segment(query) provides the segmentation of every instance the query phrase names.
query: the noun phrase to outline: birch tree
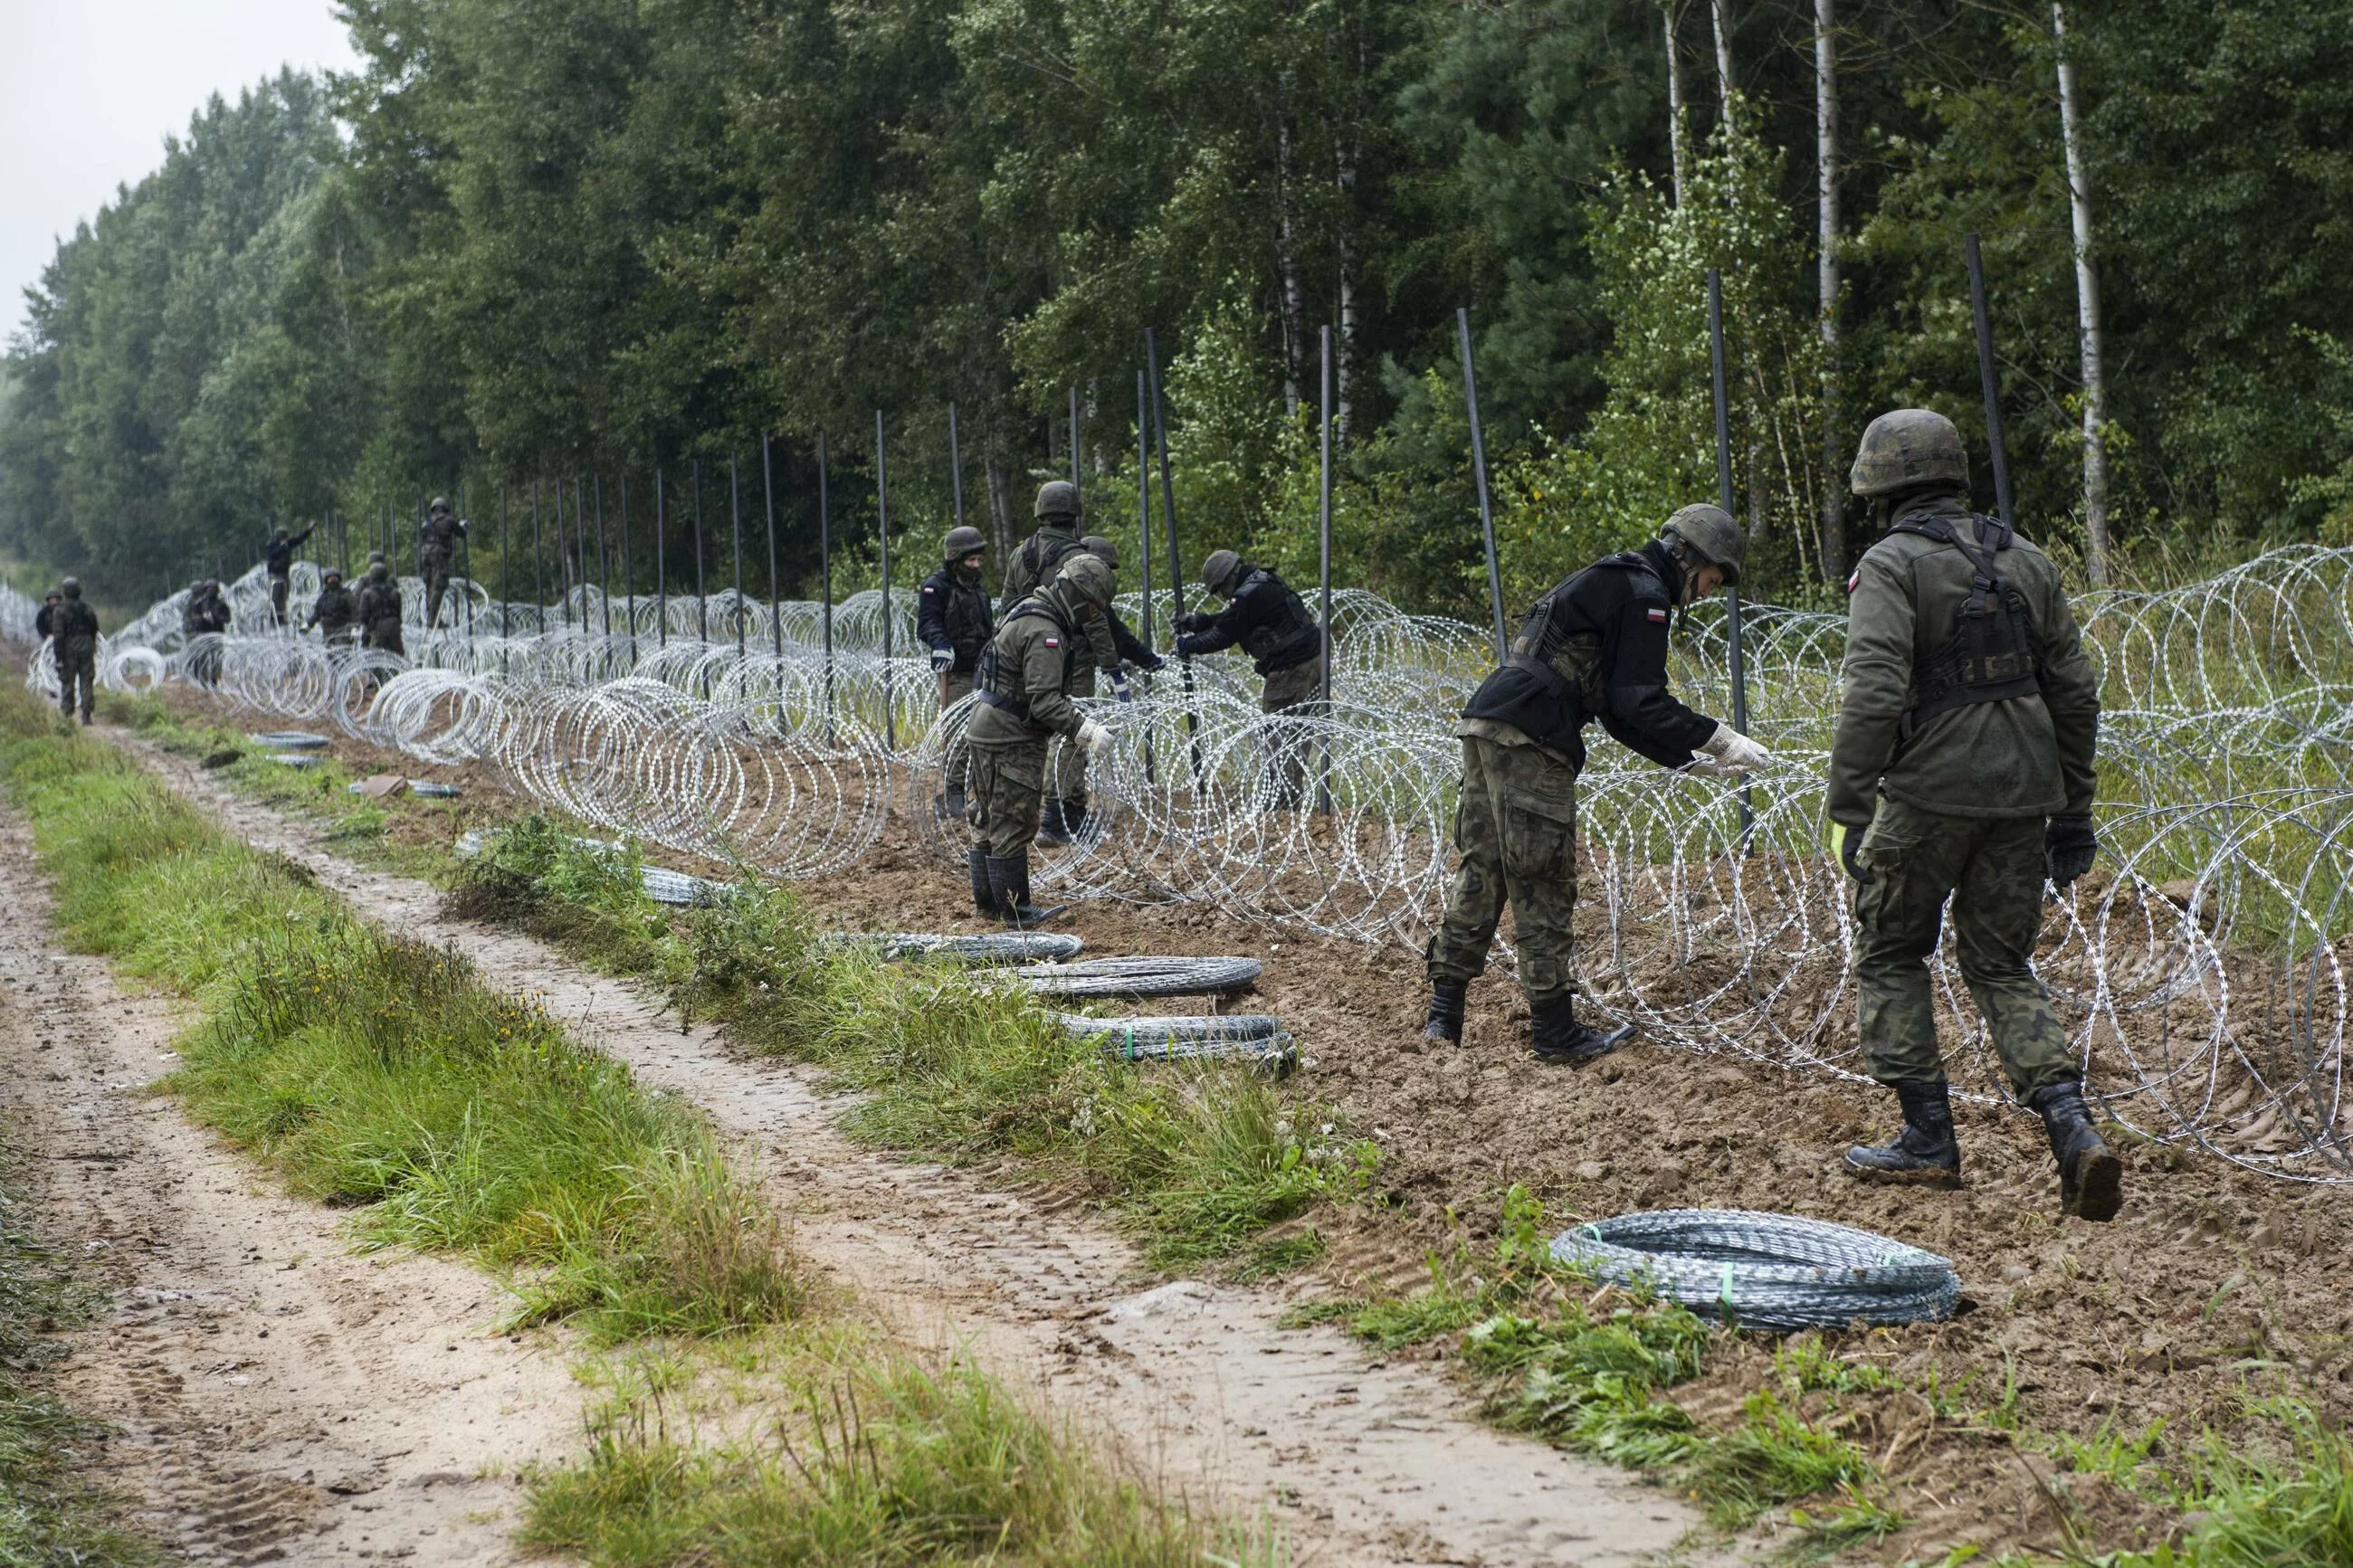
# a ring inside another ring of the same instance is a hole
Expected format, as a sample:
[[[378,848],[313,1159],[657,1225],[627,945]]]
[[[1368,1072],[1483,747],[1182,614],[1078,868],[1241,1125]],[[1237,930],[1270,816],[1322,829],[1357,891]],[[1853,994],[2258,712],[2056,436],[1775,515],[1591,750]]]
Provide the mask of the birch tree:
[[[2086,571],[2094,586],[2109,582],[2108,471],[2105,447],[2105,349],[2097,276],[2093,251],[2093,224],[2077,77],[2068,47],[2063,0],[2053,0],[2052,10],[2065,166],[2070,199],[2083,387],[2083,474]]]

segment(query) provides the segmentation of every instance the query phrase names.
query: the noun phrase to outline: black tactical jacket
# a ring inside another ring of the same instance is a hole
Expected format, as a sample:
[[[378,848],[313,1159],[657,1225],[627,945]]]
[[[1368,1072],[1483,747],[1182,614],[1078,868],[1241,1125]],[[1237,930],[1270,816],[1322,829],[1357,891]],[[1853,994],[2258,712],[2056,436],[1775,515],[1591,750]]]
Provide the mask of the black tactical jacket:
[[[1255,670],[1261,677],[1309,662],[1322,651],[1322,633],[1298,594],[1270,570],[1244,565],[1241,580],[1225,608],[1182,639],[1181,651],[1188,656],[1216,652],[1239,643],[1253,658]]]
[[[953,567],[944,566],[923,583],[919,594],[916,626],[918,637],[930,649],[950,649],[955,658],[952,669],[958,674],[971,673],[994,630],[989,595],[977,580],[968,584],[960,580]]]
[[[282,541],[273,539],[266,542],[264,545],[266,574],[272,576],[285,576],[289,574],[296,551],[314,531],[315,525]]]

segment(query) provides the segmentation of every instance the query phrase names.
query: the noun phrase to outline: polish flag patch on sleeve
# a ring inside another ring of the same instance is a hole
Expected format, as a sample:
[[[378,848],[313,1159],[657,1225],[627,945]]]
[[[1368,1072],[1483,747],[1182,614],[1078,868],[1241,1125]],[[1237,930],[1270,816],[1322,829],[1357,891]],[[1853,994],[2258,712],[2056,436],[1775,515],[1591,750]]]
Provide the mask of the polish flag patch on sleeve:
[[[1846,584],[1846,591],[1851,595],[1858,589],[1860,579],[1860,571],[1859,566],[1850,576]]]
[[[1059,648],[1060,645],[1058,638],[1050,637],[1044,639],[1044,645],[1050,648]]]
[[[1646,609],[1646,616],[1650,622],[1664,624],[1669,620],[1669,613],[1666,609],[1653,607]]]

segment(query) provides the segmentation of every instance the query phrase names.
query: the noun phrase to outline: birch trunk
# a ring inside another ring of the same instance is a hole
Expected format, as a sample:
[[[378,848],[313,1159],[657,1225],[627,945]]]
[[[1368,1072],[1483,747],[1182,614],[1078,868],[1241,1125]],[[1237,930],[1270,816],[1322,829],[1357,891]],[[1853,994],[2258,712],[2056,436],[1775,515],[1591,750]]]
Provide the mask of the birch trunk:
[[[2068,53],[2064,15],[2061,0],[2053,0],[2052,16],[2058,54],[2057,71],[2078,296],[2081,364],[2084,395],[2083,417],[2085,564],[2093,584],[2105,587],[2109,581],[2108,498],[2109,479],[2105,443],[2105,404],[2104,340],[2096,271],[2093,253],[2093,232],[2087,163],[2084,149],[2076,73]]]
[[[1304,291],[1297,263],[1292,195],[1294,174],[1292,139],[1286,118],[1278,124],[1278,259],[1282,294],[1281,323],[1286,413],[1295,420],[1302,399],[1302,361],[1303,357]]]
[[[1681,75],[1678,39],[1679,7],[1672,2],[1662,6],[1667,68],[1667,86],[1669,101],[1672,203],[1678,208],[1683,205],[1687,157],[1687,126]]]
[[[1818,163],[1820,331],[1822,354],[1820,411],[1823,443],[1824,483],[1820,510],[1820,551],[1826,578],[1836,583],[1846,572],[1844,487],[1839,483],[1841,458],[1839,397],[1839,222],[1837,97],[1833,0],[1816,0],[1817,160]]]
[[[1335,447],[1345,447],[1352,418],[1352,351],[1358,328],[1358,309],[1354,281],[1353,226],[1356,209],[1356,159],[1353,145],[1343,149],[1337,174],[1342,209],[1338,224],[1338,327],[1335,347]]]
[[[1720,123],[1729,132],[1733,125],[1733,96],[1735,92],[1728,9],[1729,0],[1710,0],[1719,88]]]

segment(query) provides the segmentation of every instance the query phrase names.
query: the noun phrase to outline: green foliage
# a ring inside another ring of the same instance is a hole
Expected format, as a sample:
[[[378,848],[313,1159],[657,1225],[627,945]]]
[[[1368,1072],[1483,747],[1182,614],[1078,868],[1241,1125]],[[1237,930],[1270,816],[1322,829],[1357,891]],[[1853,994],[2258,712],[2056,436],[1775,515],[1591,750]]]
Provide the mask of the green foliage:
[[[551,816],[534,811],[485,838],[480,852],[462,862],[448,906],[459,918],[504,921],[592,953],[604,966],[630,975],[660,972],[670,960],[670,923],[663,909],[645,893],[641,878],[642,857],[635,847],[584,844]]]
[[[2274,1401],[2269,1412],[2279,1419],[2287,1438],[2283,1449],[2273,1453],[2211,1440],[2196,1457],[2192,1479],[2171,1499],[2194,1521],[2179,1543],[2145,1553],[2118,1554],[2114,1568],[2255,1568],[2282,1563],[2334,1563],[2353,1561],[2353,1439],[2325,1424],[2308,1405]]]

